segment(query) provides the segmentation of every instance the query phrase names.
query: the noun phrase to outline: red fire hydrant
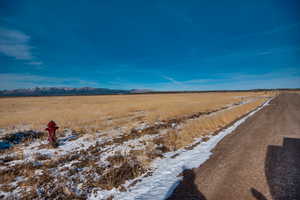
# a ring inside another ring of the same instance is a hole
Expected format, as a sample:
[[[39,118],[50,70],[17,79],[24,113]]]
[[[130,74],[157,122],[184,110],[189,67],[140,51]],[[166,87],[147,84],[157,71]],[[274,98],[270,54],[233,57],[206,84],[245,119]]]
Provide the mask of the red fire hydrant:
[[[48,131],[48,140],[50,144],[54,147],[57,147],[58,146],[56,135],[56,130],[59,128],[54,121],[51,120],[48,124],[46,129],[44,130]]]

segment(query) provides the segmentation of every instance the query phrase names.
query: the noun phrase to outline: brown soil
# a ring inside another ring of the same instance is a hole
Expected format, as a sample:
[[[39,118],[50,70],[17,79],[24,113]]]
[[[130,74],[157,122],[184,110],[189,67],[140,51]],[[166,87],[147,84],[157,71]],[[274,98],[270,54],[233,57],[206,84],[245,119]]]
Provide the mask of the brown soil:
[[[188,170],[183,173],[183,179],[168,200],[183,200],[187,199],[214,200],[264,200],[268,199],[279,200],[300,199],[300,95],[294,94],[282,94],[273,100],[270,105],[261,110],[237,128],[234,132],[223,139],[213,151],[213,154],[210,159],[198,168],[192,170]]]

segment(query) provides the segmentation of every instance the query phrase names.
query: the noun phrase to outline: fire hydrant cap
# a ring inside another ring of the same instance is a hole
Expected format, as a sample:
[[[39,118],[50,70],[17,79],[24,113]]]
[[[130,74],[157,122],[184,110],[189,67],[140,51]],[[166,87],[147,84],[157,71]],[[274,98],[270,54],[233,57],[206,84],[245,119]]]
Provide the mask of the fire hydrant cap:
[[[57,127],[55,122],[52,120],[48,123],[47,127],[48,125],[48,128],[52,128]]]

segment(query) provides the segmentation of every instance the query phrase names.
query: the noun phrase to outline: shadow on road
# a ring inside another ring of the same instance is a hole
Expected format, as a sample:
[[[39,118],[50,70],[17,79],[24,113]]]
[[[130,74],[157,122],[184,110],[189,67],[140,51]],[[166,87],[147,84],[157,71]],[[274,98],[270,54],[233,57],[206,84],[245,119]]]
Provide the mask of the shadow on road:
[[[300,199],[300,139],[290,138],[284,138],[282,146],[269,145],[267,151],[265,165],[265,173],[267,181],[270,191],[273,200],[293,200]],[[251,187],[251,192],[254,197],[258,200],[265,200],[266,198],[259,192],[255,189]]]
[[[203,194],[199,191],[196,184],[194,183],[195,179],[195,174],[193,170],[187,169],[182,172],[183,179],[177,186],[175,190],[174,190],[172,194],[167,200],[207,200]]]
[[[267,200],[267,198],[261,193],[255,189],[254,188],[250,188],[252,189],[250,190],[252,194],[252,196],[256,198],[256,200]]]
[[[273,200],[289,200],[300,199],[300,139],[292,138],[284,138],[282,146],[276,146],[272,145],[268,146],[266,157],[265,168],[265,173],[270,190]]]

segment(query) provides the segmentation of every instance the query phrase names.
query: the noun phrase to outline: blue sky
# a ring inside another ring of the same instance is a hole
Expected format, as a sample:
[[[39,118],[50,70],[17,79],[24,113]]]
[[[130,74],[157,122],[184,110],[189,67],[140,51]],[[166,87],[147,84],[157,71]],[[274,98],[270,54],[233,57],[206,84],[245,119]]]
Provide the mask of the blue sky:
[[[300,88],[300,2],[296,0],[254,0],[202,1],[198,0],[182,1],[173,0],[131,1],[100,1],[83,1],[53,0],[49,1],[13,0],[1,0],[0,5],[0,89],[8,89],[53,86],[80,87],[84,86],[121,89],[144,88],[158,90],[197,90],[275,88]]]

